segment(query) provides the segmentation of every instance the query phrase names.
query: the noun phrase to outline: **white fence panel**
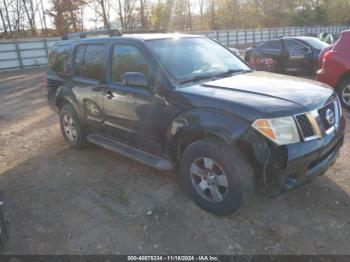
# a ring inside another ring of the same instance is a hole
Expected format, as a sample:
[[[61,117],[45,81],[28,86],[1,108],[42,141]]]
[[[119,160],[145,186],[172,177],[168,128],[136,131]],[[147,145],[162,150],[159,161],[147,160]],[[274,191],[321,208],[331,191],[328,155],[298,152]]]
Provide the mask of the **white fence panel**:
[[[336,35],[340,34],[341,31],[349,29],[350,26],[344,25],[334,26],[297,27],[275,28],[249,29],[245,29],[199,32],[185,32],[191,34],[195,34],[205,36],[217,40],[226,46],[235,47],[251,45],[272,39],[287,36],[316,35],[320,34],[322,32],[327,32]],[[56,41],[61,40],[58,38],[47,38],[45,39],[24,39],[0,41],[0,70],[17,69],[22,69],[26,67],[39,66],[43,66],[47,65],[48,55],[50,49]]]

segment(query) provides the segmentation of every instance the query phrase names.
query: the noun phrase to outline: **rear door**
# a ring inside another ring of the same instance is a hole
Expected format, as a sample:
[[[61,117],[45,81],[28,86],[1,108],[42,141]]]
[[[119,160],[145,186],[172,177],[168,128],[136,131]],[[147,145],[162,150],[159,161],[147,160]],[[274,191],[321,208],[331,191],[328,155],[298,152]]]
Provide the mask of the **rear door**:
[[[73,59],[73,76],[70,82],[71,87],[74,94],[79,103],[81,112],[84,119],[90,128],[100,129],[103,120],[102,103],[102,95],[105,89],[104,78],[104,67],[106,60],[105,44],[80,44],[75,47]]]
[[[283,51],[283,46],[281,40],[272,40],[264,43],[261,48],[263,55],[264,59],[272,59],[274,63],[270,69],[272,71],[278,72],[282,72],[284,68],[285,55]]]
[[[284,39],[284,43],[286,51],[288,55],[288,58],[286,64],[286,72],[289,72],[294,73],[292,72],[303,73],[307,71],[308,71],[308,63],[310,55],[312,56],[312,49],[305,44],[300,41],[292,39]]]

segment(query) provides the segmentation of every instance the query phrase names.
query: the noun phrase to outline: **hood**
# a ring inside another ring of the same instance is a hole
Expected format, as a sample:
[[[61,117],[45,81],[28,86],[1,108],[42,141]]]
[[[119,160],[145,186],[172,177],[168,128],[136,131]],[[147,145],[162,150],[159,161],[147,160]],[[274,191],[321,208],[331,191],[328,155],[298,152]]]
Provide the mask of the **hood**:
[[[263,72],[254,72],[243,74],[191,86],[177,89],[191,99],[190,95],[203,98],[194,100],[195,105],[205,107],[219,107],[226,111],[229,107],[236,114],[240,114],[242,111],[261,116],[268,117],[274,117],[298,114],[316,109],[320,107],[335,97],[334,91],[328,86],[318,82],[300,78]]]

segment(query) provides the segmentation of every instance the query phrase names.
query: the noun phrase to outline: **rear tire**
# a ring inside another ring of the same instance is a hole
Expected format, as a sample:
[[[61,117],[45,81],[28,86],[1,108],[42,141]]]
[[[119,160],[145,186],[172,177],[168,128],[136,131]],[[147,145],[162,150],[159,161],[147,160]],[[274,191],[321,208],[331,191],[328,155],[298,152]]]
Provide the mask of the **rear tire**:
[[[350,78],[349,78],[345,80],[338,86],[337,91],[339,98],[341,102],[342,106],[348,110],[350,110]]]
[[[217,139],[209,138],[208,139],[198,140],[187,147],[181,158],[179,172],[181,183],[184,188],[198,206],[214,214],[223,216],[232,214],[240,208],[248,204],[254,193],[255,187],[255,180],[253,171],[251,166],[239,149],[235,147],[230,147]]]
[[[66,142],[70,147],[79,149],[83,148],[86,144],[86,137],[78,117],[74,109],[71,104],[65,104],[60,110],[60,121],[61,131],[64,138]]]

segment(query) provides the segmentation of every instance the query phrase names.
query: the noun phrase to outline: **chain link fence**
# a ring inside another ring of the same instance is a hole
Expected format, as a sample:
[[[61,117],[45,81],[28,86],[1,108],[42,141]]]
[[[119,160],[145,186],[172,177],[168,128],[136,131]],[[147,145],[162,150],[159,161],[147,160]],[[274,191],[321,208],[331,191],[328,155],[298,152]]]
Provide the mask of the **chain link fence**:
[[[350,28],[348,25],[341,25],[335,26],[297,27],[275,28],[253,29],[227,30],[223,31],[191,32],[185,32],[188,33],[202,35],[216,40],[226,46],[235,47],[240,47],[250,45],[272,39],[288,36],[317,35],[323,32],[331,33],[336,36],[340,34],[343,31]],[[0,71],[15,70],[34,67],[46,66],[48,62],[48,53],[53,44],[62,38],[44,38],[26,39],[6,40],[0,41]]]

